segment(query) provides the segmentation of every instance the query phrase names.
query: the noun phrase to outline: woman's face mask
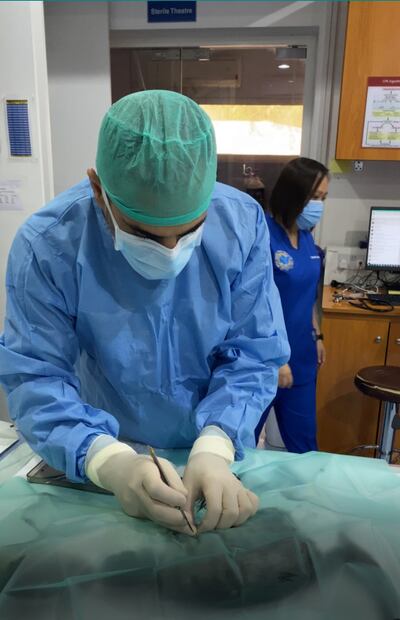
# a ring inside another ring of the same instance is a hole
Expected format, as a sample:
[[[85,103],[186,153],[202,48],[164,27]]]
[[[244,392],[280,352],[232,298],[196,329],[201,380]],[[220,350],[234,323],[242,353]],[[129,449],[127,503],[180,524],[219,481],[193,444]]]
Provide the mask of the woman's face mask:
[[[114,242],[114,246],[116,250],[121,252],[132,268],[143,277],[150,280],[169,279],[175,278],[184,268],[189,261],[195,247],[200,246],[204,224],[194,231],[185,235],[181,238],[173,249],[169,249],[150,239],[142,238],[126,232],[120,229],[114,217],[106,194],[102,188],[103,198],[113,223],[115,232]]]
[[[324,205],[323,200],[310,200],[305,206],[301,214],[297,217],[296,222],[299,229],[304,230],[309,230],[316,226],[320,219],[323,213]]]

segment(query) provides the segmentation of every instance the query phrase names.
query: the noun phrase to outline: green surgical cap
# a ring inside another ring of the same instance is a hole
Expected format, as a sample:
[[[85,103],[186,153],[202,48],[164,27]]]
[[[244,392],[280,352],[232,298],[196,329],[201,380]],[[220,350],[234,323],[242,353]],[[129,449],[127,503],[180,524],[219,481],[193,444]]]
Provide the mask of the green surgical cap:
[[[168,226],[184,224],[194,220],[208,208],[216,179],[216,166],[217,162],[215,136],[210,118],[194,101],[185,96],[171,91],[157,90],[148,90],[129,95],[119,100],[106,113],[100,129],[96,161],[97,172],[101,183],[113,204],[129,217],[140,222],[157,226]]]

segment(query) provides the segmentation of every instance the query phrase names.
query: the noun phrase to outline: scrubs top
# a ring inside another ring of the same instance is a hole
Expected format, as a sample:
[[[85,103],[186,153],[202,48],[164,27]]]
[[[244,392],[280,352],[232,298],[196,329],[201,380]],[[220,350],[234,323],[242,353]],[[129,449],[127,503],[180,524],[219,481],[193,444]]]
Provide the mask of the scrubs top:
[[[303,384],[316,379],[317,369],[317,352],[312,323],[313,309],[317,296],[319,282],[321,274],[321,254],[313,239],[312,234],[306,230],[298,230],[298,249],[293,247],[285,230],[267,213],[267,221],[270,234],[270,243],[275,282],[279,290],[291,352],[289,363],[293,374],[294,384]]]
[[[288,360],[289,350],[278,292],[274,283],[267,229],[262,209],[250,196],[217,182],[209,207],[201,244],[195,249],[188,264],[174,280],[147,280],[134,271],[121,253],[114,248],[113,238],[87,180],[63,193],[28,219],[19,231],[11,248],[6,279],[7,305],[4,333],[0,338],[0,380],[8,395],[9,413],[34,451],[73,480],[85,480],[84,461],[89,446],[98,435],[105,434],[163,448],[189,448],[205,426],[217,425],[232,439],[239,459],[245,446],[254,447],[254,427],[276,392],[278,368]]]

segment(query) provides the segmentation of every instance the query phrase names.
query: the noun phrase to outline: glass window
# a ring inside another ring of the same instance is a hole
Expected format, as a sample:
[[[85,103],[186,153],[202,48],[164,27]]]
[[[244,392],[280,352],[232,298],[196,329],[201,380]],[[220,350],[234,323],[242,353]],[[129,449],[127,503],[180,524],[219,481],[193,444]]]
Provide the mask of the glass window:
[[[225,155],[233,154],[240,155],[288,155],[299,156],[301,148],[301,140],[302,118],[303,109],[302,105],[265,105],[201,104],[213,121],[216,134],[218,154]]]
[[[146,49],[116,48],[111,50],[112,97],[114,101],[131,92],[147,89],[166,89],[180,92],[192,98],[205,109],[213,121],[216,134],[218,154],[218,179],[249,192],[264,205],[283,165],[301,152],[306,47],[302,46],[256,46],[250,47],[218,46],[190,48],[150,48]]]

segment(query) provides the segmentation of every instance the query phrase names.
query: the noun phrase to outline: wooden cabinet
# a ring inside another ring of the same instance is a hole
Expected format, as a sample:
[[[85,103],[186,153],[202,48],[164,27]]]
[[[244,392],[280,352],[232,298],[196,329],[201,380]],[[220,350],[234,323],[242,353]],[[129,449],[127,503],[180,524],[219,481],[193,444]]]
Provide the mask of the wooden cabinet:
[[[400,160],[400,149],[384,148],[362,148],[362,138],[368,77],[400,77],[400,38],[398,28],[400,21],[400,2],[349,2],[345,52],[343,71],[336,151],[336,159],[371,160]]]
[[[330,287],[325,287],[323,305],[322,330],[324,334],[327,357],[326,363],[319,372],[317,387],[317,416],[319,449],[330,452],[347,453],[353,448],[362,444],[373,444],[377,442],[380,418],[380,402],[364,395],[354,386],[354,376],[361,368],[374,365],[400,365],[400,307],[393,313],[382,315],[364,312],[344,303],[336,306],[331,300]],[[359,453],[366,456],[374,456],[373,450]],[[400,436],[396,441],[396,447],[400,442]]]
[[[391,323],[390,326],[389,334],[387,351],[386,364],[389,365],[400,366],[400,323]]]
[[[385,364],[389,327],[386,321],[371,321],[367,319],[344,317],[324,318],[322,322],[322,330],[324,334],[327,353],[327,361],[320,371],[318,379],[317,401],[318,405],[318,442],[321,450],[333,452],[346,453],[359,444],[375,444],[379,417],[379,401],[364,396],[354,387],[354,376],[362,367]]]
[[[391,323],[390,326],[386,362],[387,365],[400,366],[400,323]],[[394,447],[400,450],[400,432],[398,431],[395,436]]]

